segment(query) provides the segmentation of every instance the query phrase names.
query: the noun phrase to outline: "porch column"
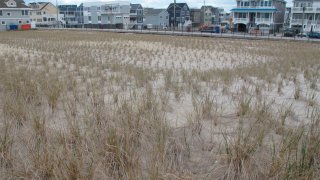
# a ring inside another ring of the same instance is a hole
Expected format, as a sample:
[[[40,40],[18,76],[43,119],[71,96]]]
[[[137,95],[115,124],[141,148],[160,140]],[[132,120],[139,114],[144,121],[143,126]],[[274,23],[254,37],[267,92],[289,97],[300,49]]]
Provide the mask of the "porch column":
[[[257,16],[257,11],[255,14],[255,18],[254,21],[256,25],[257,23],[256,24]]]
[[[274,12],[272,12],[272,21],[273,31],[273,35],[275,32],[275,25],[274,16]]]

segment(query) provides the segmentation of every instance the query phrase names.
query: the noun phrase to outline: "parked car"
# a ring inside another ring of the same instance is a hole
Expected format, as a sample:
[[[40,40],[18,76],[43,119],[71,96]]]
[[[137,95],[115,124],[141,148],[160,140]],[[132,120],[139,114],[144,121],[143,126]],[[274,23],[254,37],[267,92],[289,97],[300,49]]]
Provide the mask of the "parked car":
[[[310,32],[309,34],[308,32],[308,37],[311,38],[315,38],[319,39],[320,37],[320,33],[318,32]]]
[[[216,32],[215,27],[207,27],[205,28],[201,28],[200,31],[204,33],[215,33]]]
[[[286,37],[294,37],[296,34],[294,30],[290,29],[285,29],[287,30],[284,30],[283,36]]]
[[[297,36],[302,38],[303,37],[307,37],[308,36],[307,33],[303,32],[299,33]]]

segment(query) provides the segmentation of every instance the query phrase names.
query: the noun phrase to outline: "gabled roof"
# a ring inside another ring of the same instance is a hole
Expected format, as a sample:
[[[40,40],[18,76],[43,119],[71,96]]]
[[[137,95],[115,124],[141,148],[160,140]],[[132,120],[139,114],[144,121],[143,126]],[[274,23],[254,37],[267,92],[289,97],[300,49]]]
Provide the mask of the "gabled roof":
[[[187,4],[188,3],[176,3],[176,9],[181,9],[185,6],[187,6],[189,8]],[[167,9],[173,8],[174,7],[174,3],[171,3],[168,7]]]
[[[136,10],[143,7],[142,6],[141,4],[140,4],[130,4],[132,10]]]
[[[29,3],[29,7],[35,10],[42,10],[49,5],[53,6],[54,7],[56,6],[54,5],[50,2],[31,2],[33,3]]]
[[[158,15],[163,11],[167,11],[164,9],[159,9],[149,8],[145,8],[144,11],[144,15],[147,16],[153,16]]]
[[[0,0],[0,8],[13,8],[11,9],[18,8],[28,8],[30,7],[26,6],[24,1],[22,0],[12,0],[15,1],[17,6],[15,7],[13,7],[7,6],[7,2],[10,0]]]

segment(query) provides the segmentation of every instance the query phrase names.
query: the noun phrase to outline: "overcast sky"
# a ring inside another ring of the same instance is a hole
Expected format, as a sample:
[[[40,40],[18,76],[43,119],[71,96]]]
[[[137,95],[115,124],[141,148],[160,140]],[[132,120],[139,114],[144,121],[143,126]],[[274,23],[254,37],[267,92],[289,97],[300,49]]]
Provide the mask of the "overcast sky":
[[[165,8],[174,0],[128,0],[132,3],[140,3],[145,7]],[[236,0],[206,0],[206,5],[211,5],[217,7],[221,7],[228,11],[235,6],[236,2]],[[192,8],[197,8],[201,7],[204,3],[204,1],[202,0],[177,0],[177,3],[184,2],[188,3],[189,7]],[[109,1],[107,0],[58,0],[58,4],[79,4],[83,2],[87,2],[104,1]],[[26,3],[42,1],[47,1],[45,0],[26,0]],[[287,0],[288,4],[287,6],[291,6],[291,4],[292,0]],[[52,4],[55,4],[55,0],[48,0],[54,3]]]

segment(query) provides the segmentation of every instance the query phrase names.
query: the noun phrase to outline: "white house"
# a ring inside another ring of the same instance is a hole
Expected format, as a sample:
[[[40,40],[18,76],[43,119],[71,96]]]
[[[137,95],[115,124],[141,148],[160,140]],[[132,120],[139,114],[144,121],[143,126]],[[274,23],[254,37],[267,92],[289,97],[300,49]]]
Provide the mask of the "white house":
[[[34,3],[29,3],[29,7],[31,8],[30,15],[31,21],[37,26],[46,26],[44,27],[57,26],[63,24],[64,24],[63,20],[63,15],[60,15],[59,12],[58,8],[55,6],[50,2],[32,2]]]
[[[258,28],[264,31],[268,32],[271,30],[279,30],[283,26],[284,20],[286,2],[283,0],[237,0],[237,7],[232,9],[234,27],[239,31],[243,32],[248,31],[252,28]]]
[[[293,3],[292,14],[291,18],[290,27],[293,28],[306,32],[313,31],[320,31],[320,0],[294,0]]]
[[[83,12],[84,26],[87,27],[103,28],[104,27],[117,27],[126,28],[130,22],[130,2],[126,1],[108,1],[106,2],[93,2],[83,3]]]

